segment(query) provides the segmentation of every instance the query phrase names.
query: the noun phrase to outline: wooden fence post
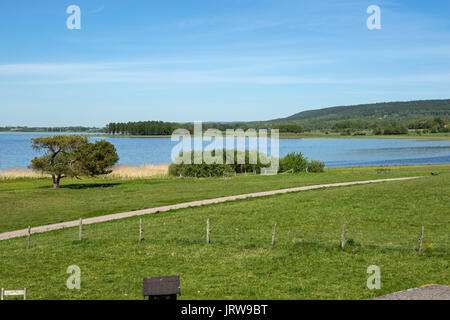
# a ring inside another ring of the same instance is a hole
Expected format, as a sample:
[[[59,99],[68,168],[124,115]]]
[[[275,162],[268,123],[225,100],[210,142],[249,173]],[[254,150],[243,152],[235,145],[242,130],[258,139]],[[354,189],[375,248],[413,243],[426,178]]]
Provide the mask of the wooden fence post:
[[[142,224],[142,218],[140,218],[140,222],[139,235],[139,242],[143,241],[142,240],[142,235],[143,231]]]
[[[206,243],[209,244],[210,242],[210,219],[208,218],[206,222]]]
[[[31,243],[31,228],[29,225],[28,230],[28,234],[27,239],[28,237],[27,242],[27,248],[30,249]]]
[[[345,245],[345,238],[346,226],[344,223],[343,226],[341,236],[341,248],[344,249]]]
[[[422,226],[421,233],[421,235],[419,239],[419,248],[418,253],[421,254],[422,246],[423,237],[424,233],[424,226]]]
[[[83,229],[82,218],[80,218],[79,225],[79,241],[83,240],[82,239],[82,233]]]
[[[275,242],[276,232],[277,223],[275,223],[274,228],[274,230],[272,236],[272,245],[270,246],[274,247]]]

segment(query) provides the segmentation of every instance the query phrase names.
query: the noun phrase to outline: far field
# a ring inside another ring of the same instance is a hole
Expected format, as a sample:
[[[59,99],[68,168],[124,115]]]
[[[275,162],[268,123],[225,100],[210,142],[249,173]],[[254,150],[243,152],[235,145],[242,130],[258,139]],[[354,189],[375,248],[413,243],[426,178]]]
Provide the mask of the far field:
[[[96,178],[68,179],[63,179],[59,190],[53,190],[50,178],[32,179],[27,178],[23,179],[0,180],[0,232],[4,232],[36,226],[133,210],[137,210],[191,201],[255,192],[311,185],[383,178],[390,178],[423,175],[430,175],[430,171],[448,171],[450,166],[430,166],[432,167],[416,166],[390,167],[392,172],[379,174],[374,167],[348,168],[327,168],[325,173],[280,174],[275,176],[268,176],[252,175],[227,178],[187,178],[183,179],[171,177],[129,180]]]
[[[424,177],[414,180],[321,189],[179,210],[144,216],[144,240],[138,244],[139,217],[85,226],[83,240],[78,242],[78,228],[73,228],[32,235],[32,249],[26,249],[26,238],[0,241],[0,287],[12,289],[28,288],[30,299],[142,299],[142,277],[180,274],[182,299],[364,299],[431,283],[450,285],[450,211],[450,165],[398,167],[387,174],[377,174],[374,168],[328,169],[326,173],[270,176],[246,176],[229,178],[193,179],[103,180],[65,181],[65,188],[52,190],[47,179],[27,179],[0,182],[1,223],[3,231],[21,228],[30,223],[39,224],[165,204],[226,195],[321,183],[419,175]],[[367,268],[370,264],[381,267],[381,290],[370,290],[366,288]],[[81,290],[66,289],[67,269],[71,264],[81,267]],[[208,217],[212,223],[211,244],[205,245],[205,222]],[[347,226],[345,250],[340,249],[340,235],[343,223]],[[425,229],[422,254],[416,253],[422,225]],[[275,221],[277,226],[275,247],[271,248],[271,239]],[[431,171],[440,173],[432,176]]]

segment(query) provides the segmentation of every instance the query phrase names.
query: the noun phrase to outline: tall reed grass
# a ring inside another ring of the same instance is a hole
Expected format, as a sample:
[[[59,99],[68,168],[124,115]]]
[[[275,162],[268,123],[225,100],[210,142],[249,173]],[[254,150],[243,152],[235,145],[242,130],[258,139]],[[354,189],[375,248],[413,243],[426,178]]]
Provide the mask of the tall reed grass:
[[[119,165],[114,167],[112,173],[102,177],[106,178],[119,179],[138,179],[168,175],[168,171],[169,165],[165,164],[156,165],[144,164],[146,165],[139,166]],[[23,168],[11,168],[13,169],[0,170],[0,180],[14,179],[27,178],[42,178],[49,177],[49,175],[33,171]]]
[[[50,175],[47,175],[32,171],[27,169],[21,168],[12,168],[10,169],[4,170],[0,170],[0,180],[10,179],[29,178],[40,178],[47,177]]]
[[[165,164],[156,165],[144,164],[146,165],[139,166],[119,165],[113,168],[113,172],[105,177],[109,178],[132,179],[149,178],[147,177],[163,176],[168,175],[168,171],[169,165]]]

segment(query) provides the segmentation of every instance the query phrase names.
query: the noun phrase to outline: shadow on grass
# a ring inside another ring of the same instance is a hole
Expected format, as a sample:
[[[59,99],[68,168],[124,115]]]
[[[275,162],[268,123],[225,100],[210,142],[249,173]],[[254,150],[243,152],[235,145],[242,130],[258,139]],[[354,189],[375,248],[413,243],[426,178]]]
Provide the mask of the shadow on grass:
[[[61,184],[60,189],[82,189],[101,188],[107,188],[116,186],[122,184],[120,183],[82,183],[80,184],[74,184],[62,185]]]
[[[407,246],[390,246],[382,244],[378,245],[370,244],[365,245],[365,244],[357,242],[352,239],[348,239],[354,241],[346,241],[345,248],[342,250],[340,244],[337,240],[335,243],[327,241],[322,242],[317,240],[301,240],[297,241],[290,245],[294,249],[302,249],[308,251],[320,250],[324,250],[330,252],[341,252],[351,254],[355,254],[373,252],[381,253],[385,254],[394,253],[398,253],[412,255],[417,255],[416,251],[413,247]],[[443,256],[443,252],[434,249],[433,254],[429,254],[425,256]]]

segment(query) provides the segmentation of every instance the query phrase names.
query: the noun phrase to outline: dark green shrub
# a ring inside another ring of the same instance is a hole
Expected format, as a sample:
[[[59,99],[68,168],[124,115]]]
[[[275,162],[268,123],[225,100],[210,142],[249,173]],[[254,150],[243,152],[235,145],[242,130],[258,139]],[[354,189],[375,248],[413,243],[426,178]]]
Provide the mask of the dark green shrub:
[[[373,129],[373,134],[376,135],[381,135],[383,134],[383,130],[379,127],[375,127],[377,128]]]
[[[308,172],[324,172],[324,168],[325,166],[324,162],[316,160],[313,160],[308,163]]]
[[[400,125],[399,126],[395,126],[387,127],[384,128],[383,133],[385,135],[390,135],[407,134],[408,132],[408,128],[404,126]]]
[[[229,165],[232,172],[241,173],[254,173],[258,174],[261,173],[261,168],[270,167],[270,163],[268,164],[262,164],[261,160],[266,163],[270,160],[265,154],[261,153],[257,153],[257,164],[250,164],[250,150],[240,151],[234,150],[234,163]],[[241,164],[238,164],[239,157],[245,157],[245,163]],[[226,163],[226,152],[224,149],[223,153],[224,159],[224,163]]]
[[[168,171],[170,176],[179,176],[179,166],[177,164],[173,163],[172,162],[169,166]]]
[[[223,160],[223,164],[206,164],[203,158],[202,164],[194,164],[195,154],[194,152],[183,153],[178,156],[181,158],[186,157],[191,159],[191,164],[185,163],[178,164],[174,163],[170,164],[169,169],[169,175],[180,177],[203,177],[226,176],[244,173],[261,173],[261,168],[268,168],[275,159],[268,159],[266,154],[257,153],[257,163],[250,165],[250,153],[248,150],[244,151],[238,151],[234,150],[232,153],[234,160],[232,164],[226,164],[227,151],[222,149]],[[308,163],[307,159],[300,153],[290,153],[279,160],[279,172],[291,172],[295,173],[305,171],[307,167],[310,172],[324,172],[324,163],[320,161],[312,161]],[[243,157],[245,159],[245,163],[239,165],[237,160]],[[215,152],[211,154],[214,156]]]
[[[261,161],[266,162],[267,156],[261,153],[257,153],[257,163],[253,164],[250,164],[250,151],[233,151],[234,160],[234,164],[227,164],[226,161],[227,154],[226,150],[222,150],[223,162],[222,164],[213,163],[208,165],[202,157],[202,164],[195,164],[194,161],[196,153],[192,151],[187,153],[188,155],[182,153],[178,156],[182,158],[184,154],[186,157],[190,157],[192,163],[178,163],[180,164],[172,163],[169,167],[169,175],[181,177],[204,177],[225,176],[236,173],[254,173],[258,174],[261,172],[261,168],[270,167],[270,163],[264,165]],[[237,164],[239,157],[243,157],[245,159],[245,163],[241,164]],[[213,151],[211,156],[215,156],[215,151]]]
[[[349,136],[353,133],[352,132],[350,129],[346,129],[346,130],[341,131],[340,135],[343,136]]]
[[[291,124],[287,123],[289,124],[279,124],[274,127],[274,129],[278,129],[280,131],[278,132],[284,133],[288,132],[289,133],[302,133],[304,130],[300,125],[296,124]]]
[[[308,164],[307,159],[301,154],[303,153],[288,153],[285,157],[281,158],[279,162],[279,172],[284,172],[291,171],[295,173],[297,172],[306,171],[307,166]]]

